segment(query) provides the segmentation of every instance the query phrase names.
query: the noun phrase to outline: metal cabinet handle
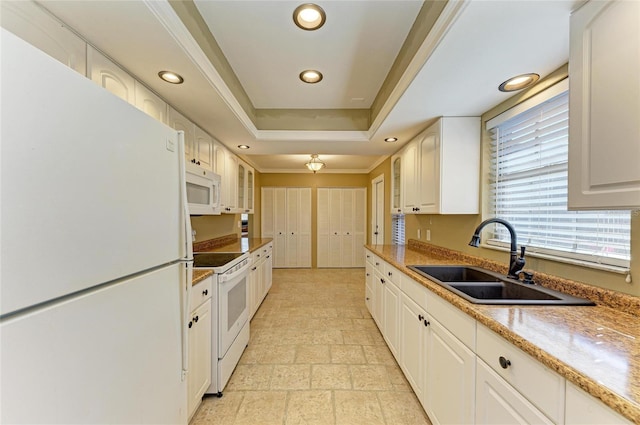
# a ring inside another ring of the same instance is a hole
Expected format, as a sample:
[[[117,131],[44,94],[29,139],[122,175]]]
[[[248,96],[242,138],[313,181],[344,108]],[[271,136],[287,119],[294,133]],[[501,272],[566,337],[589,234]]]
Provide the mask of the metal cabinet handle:
[[[504,369],[507,369],[511,364],[510,360],[509,360],[502,356],[499,357],[499,362],[500,366]]]
[[[426,327],[430,325],[430,322],[428,320],[424,319],[424,326]]]
[[[195,322],[197,323],[199,319],[199,316],[195,316],[194,321]]]
[[[202,293],[202,295],[207,296],[208,294],[208,289],[205,289]]]
[[[424,319],[424,315],[423,317],[420,313],[418,316],[418,320],[421,321]]]

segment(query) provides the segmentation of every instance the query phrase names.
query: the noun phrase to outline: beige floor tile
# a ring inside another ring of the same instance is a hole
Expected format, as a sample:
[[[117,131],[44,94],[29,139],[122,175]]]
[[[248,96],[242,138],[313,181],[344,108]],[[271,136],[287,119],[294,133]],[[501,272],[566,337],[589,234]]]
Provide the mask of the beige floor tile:
[[[276,345],[264,344],[255,350],[259,352],[257,363],[262,364],[289,364],[294,362],[296,351],[295,345]]]
[[[363,345],[374,345],[374,340],[371,335],[373,332],[370,331],[356,330],[351,331],[347,330],[342,331],[343,342],[344,344]]]
[[[329,330],[321,330],[310,332],[311,337],[310,342],[313,344],[343,344],[343,338],[342,331],[338,330],[327,329]]]
[[[320,364],[318,365],[312,365],[311,378],[311,388],[316,389],[351,389],[351,379],[348,365],[324,365]]]
[[[335,415],[331,391],[295,391],[289,393],[287,408],[285,425],[331,425],[335,424]]]
[[[330,347],[331,357],[331,362],[337,364],[362,364],[367,363],[363,351],[363,347],[358,345],[333,345]]]
[[[235,420],[236,415],[244,396],[244,392],[227,392],[222,398],[214,397],[208,397],[204,398],[201,405],[192,418],[191,425],[212,424],[227,424],[231,425]]]
[[[374,364],[397,365],[396,361],[391,352],[386,346],[374,345],[370,346],[362,346],[368,364]]]
[[[378,392],[378,396],[383,413],[387,423],[392,424],[432,425],[422,408],[418,400],[412,392],[409,397],[406,393],[386,392]]]
[[[335,391],[336,425],[384,425],[385,423],[381,407],[375,392],[359,391]]]
[[[251,391],[245,393],[244,399],[239,408],[234,425],[282,425],[284,417],[287,391]]]
[[[387,372],[386,366],[382,365],[352,365],[350,368],[353,384],[353,388],[357,390],[392,390],[393,388],[391,381]]]
[[[377,326],[372,318],[352,318],[351,320],[353,324],[353,329],[357,330],[361,330],[376,331],[378,330]]]
[[[244,364],[238,364],[227,385],[226,390],[235,391],[258,390],[265,390],[269,389],[273,365]]]
[[[325,363],[331,363],[330,353],[330,349],[329,345],[315,344],[311,345],[298,345],[296,348],[296,356],[295,363],[306,363],[310,364]]]
[[[276,390],[306,390],[310,389],[310,382],[311,366],[307,364],[296,364],[294,365],[275,365],[274,368],[271,381],[271,389]]]

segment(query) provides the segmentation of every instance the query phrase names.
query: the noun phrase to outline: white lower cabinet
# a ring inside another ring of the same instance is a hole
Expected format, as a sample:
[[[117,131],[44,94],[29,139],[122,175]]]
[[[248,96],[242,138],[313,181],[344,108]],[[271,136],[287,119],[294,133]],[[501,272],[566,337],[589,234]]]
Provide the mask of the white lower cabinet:
[[[249,294],[250,320],[254,316],[271,287],[272,279],[272,243],[267,244],[252,253],[252,261],[253,265],[250,269],[248,280],[249,288]]]
[[[571,383],[567,383],[566,394],[565,423],[569,425],[577,424],[586,425],[631,425],[631,422],[614,411],[595,398]]]
[[[211,382],[211,371],[212,321],[211,317],[212,305],[212,278],[208,278],[192,287],[191,304],[192,309],[188,324],[188,358],[189,372],[187,378],[187,402],[188,416],[190,417],[194,414]]]
[[[524,397],[496,373],[481,359],[477,359],[476,380],[476,410],[475,421],[479,424],[551,424],[554,423],[543,414]]]
[[[423,395],[425,408],[433,424],[474,424],[475,408],[475,354],[436,320],[432,316],[428,316],[429,328],[426,357],[426,380]]]
[[[400,290],[387,276],[383,285],[383,313],[384,317],[383,322],[384,329],[383,332],[384,337],[393,355],[397,357],[399,334],[399,320],[400,298]]]
[[[425,371],[425,362],[427,330],[424,322],[427,316],[426,312],[411,299],[403,293],[401,294],[399,344],[397,359],[400,366],[406,378],[424,407],[423,397],[423,393],[425,381],[424,377]]]

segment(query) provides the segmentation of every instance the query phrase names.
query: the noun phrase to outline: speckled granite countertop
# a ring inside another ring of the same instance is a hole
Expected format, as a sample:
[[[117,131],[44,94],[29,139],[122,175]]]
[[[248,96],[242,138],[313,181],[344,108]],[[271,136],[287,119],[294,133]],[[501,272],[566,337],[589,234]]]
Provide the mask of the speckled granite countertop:
[[[263,246],[271,242],[274,239],[268,238],[238,238],[232,239],[230,238],[225,240],[220,241],[215,240],[202,242],[198,244],[194,244],[194,252],[247,252],[251,253]]]
[[[609,294],[602,295],[598,289],[579,284],[574,288],[572,282],[552,278],[536,273],[536,277],[541,279],[543,285],[562,290],[595,301],[598,306],[494,306],[473,304],[407,268],[408,265],[429,264],[471,264],[491,269],[502,268],[502,266],[474,257],[424,244],[410,246],[366,245],[367,248],[447,301],[497,333],[548,367],[583,389],[635,423],[640,423],[640,318],[632,313],[639,313],[637,297]]]
[[[273,241],[271,238],[238,238],[233,235],[229,235],[229,236],[202,242],[194,244],[194,252],[247,252],[251,253],[265,245]],[[192,285],[195,285],[213,274],[211,270],[194,269],[193,274]]]

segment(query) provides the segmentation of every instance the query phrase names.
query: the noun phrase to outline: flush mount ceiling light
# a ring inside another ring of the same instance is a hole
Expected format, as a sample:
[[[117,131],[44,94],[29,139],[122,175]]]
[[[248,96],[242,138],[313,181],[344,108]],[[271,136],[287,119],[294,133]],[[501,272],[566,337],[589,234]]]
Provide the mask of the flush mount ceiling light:
[[[171,71],[162,71],[158,73],[158,75],[161,79],[169,83],[174,84],[182,84],[184,81],[183,77],[176,73]]]
[[[305,71],[300,72],[299,77],[302,81],[306,83],[313,84],[320,82],[323,78],[323,77],[322,73],[316,70],[305,70]]]
[[[384,139],[385,142],[396,142],[398,139],[395,137],[389,137]]]
[[[540,75],[533,73],[527,73],[529,74],[524,74],[513,77],[504,82],[499,86],[499,90],[503,92],[510,92],[520,90],[530,86],[540,79]]]
[[[295,24],[300,28],[307,31],[312,31],[318,29],[324,25],[326,19],[326,15],[324,11],[320,6],[310,3],[299,5],[293,12],[293,19]]]
[[[248,149],[251,147],[247,145],[238,145],[237,147],[240,149]]]
[[[325,163],[319,159],[317,154],[312,154],[311,157],[310,161],[305,164],[307,168],[315,174],[318,171],[325,167]]]

